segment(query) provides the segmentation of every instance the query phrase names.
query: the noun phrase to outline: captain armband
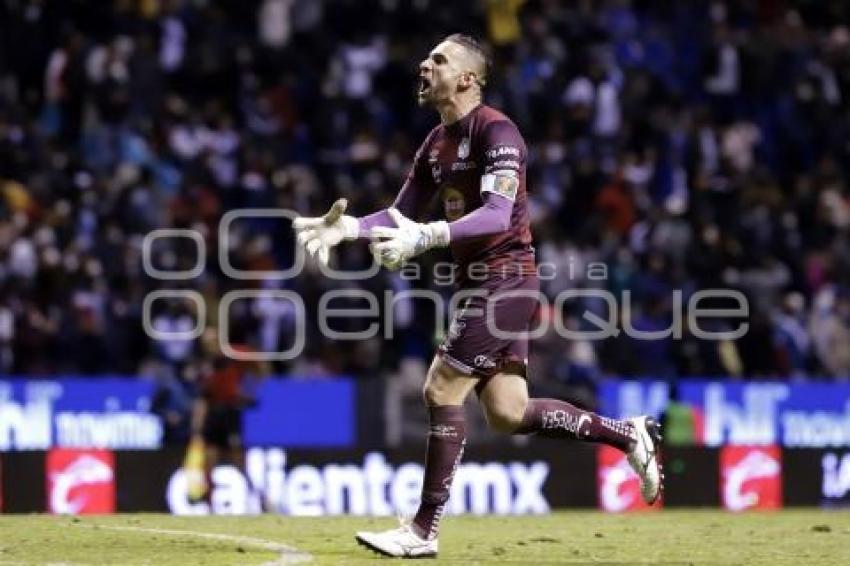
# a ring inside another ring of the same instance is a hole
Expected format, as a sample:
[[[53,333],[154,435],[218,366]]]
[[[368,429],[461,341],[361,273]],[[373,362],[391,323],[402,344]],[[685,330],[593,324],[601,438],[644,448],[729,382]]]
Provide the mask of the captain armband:
[[[489,192],[508,198],[512,203],[516,197],[519,185],[519,178],[517,172],[512,170],[500,170],[482,175],[480,193]]]

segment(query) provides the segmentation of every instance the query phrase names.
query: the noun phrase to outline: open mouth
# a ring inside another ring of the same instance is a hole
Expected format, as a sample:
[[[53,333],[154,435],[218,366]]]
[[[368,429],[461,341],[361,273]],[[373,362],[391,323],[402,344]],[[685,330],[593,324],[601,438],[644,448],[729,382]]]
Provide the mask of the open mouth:
[[[423,94],[430,88],[431,84],[429,79],[425,77],[419,77],[419,84],[418,93]]]

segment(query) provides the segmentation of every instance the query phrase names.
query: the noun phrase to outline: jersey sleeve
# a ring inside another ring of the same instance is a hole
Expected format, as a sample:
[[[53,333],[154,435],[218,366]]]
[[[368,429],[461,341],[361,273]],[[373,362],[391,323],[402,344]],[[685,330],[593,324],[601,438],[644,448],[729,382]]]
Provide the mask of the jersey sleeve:
[[[483,135],[484,140],[483,149],[484,165],[481,183],[481,193],[487,192],[494,193],[514,201],[519,187],[519,178],[526,161],[526,149],[524,141],[515,125],[506,119],[489,124],[485,129]]]
[[[412,166],[404,183],[394,202],[393,206],[408,218],[419,219],[426,213],[430,198],[434,193],[434,185],[428,161],[428,154],[433,136],[433,130],[420,147],[415,155]]]
[[[457,220],[449,223],[450,241],[454,242],[465,239],[502,233],[509,229],[510,225],[513,203],[492,193],[484,193],[482,196],[484,201],[483,205]]]

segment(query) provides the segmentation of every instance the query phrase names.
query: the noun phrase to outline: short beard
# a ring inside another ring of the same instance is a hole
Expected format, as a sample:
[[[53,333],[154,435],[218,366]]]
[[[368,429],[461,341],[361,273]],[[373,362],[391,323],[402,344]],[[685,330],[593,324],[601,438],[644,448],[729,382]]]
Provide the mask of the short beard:
[[[431,92],[424,95],[417,93],[416,98],[418,106],[423,108],[428,107],[432,107],[436,108],[437,104]]]

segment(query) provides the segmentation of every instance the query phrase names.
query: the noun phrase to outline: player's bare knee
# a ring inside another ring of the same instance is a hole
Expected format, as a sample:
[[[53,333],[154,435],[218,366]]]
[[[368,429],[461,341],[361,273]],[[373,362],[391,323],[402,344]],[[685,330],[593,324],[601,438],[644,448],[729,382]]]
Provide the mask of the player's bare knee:
[[[423,397],[424,401],[427,406],[438,406],[447,404],[447,377],[441,367],[437,366],[431,368],[429,374],[423,387]]]
[[[422,394],[423,392],[423,399],[426,406],[437,406],[441,405],[444,397],[444,395],[439,384],[435,383],[431,380],[428,380],[423,387]]]
[[[423,397],[426,405],[430,406],[461,405],[469,391],[474,385],[474,381],[469,380],[451,367],[438,362],[431,367],[423,389]]]
[[[522,423],[523,418],[527,401],[526,399],[513,399],[509,400],[501,400],[490,403],[484,407],[485,417],[490,428],[498,432],[507,433],[512,433],[518,429]]]
[[[435,381],[433,382],[427,382],[423,388],[423,397],[424,401],[427,406],[435,406],[456,405],[462,403],[463,399],[458,399],[453,389],[444,382]]]

